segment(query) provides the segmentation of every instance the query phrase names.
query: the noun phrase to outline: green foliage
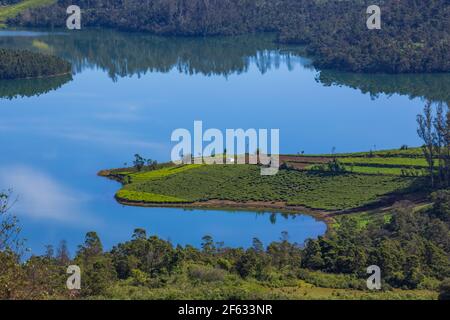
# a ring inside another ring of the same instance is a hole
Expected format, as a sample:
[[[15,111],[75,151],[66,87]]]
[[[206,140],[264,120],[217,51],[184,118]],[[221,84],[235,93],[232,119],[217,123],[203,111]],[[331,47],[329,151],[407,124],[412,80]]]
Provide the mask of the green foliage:
[[[345,164],[352,164],[358,166],[368,166],[391,167],[405,167],[426,168],[428,165],[424,158],[393,157],[346,157],[339,160]]]
[[[330,158],[330,162],[317,164],[311,164],[305,167],[306,170],[336,172],[349,172],[374,175],[387,175],[411,177],[416,177],[428,175],[427,169],[429,165],[427,161],[424,157],[421,148],[407,148],[403,147],[397,150],[390,150],[350,153],[345,153],[332,155],[328,154],[322,155],[303,155],[296,160],[296,156],[288,156],[288,165],[297,161],[304,162],[311,158],[310,164],[315,158],[323,160]],[[436,166],[439,162],[439,159],[433,159]]]
[[[189,202],[204,201],[216,199],[240,202],[253,201],[284,201],[291,205],[300,205],[313,208],[335,210],[353,208],[371,203],[379,200],[380,196],[395,192],[403,192],[414,185],[415,180],[410,178],[383,176],[370,176],[347,173],[327,173],[290,170],[282,170],[274,176],[261,176],[259,167],[250,165],[200,165],[172,169],[168,168],[142,174],[131,174],[131,180],[137,182],[125,185],[123,189],[118,192],[118,198],[146,202]]]
[[[223,281],[226,273],[223,269],[215,268],[208,266],[197,265],[193,264],[188,267],[188,274],[191,279],[195,281],[197,280],[201,282],[210,282]]]
[[[436,192],[432,194],[432,199],[433,203],[432,214],[438,218],[444,221],[449,222],[450,220],[450,189],[445,189],[437,191]]]
[[[299,278],[314,286],[326,288],[345,289],[353,289],[364,290],[366,287],[366,283],[365,279],[359,278],[355,275],[343,274],[336,274],[326,273],[318,271],[313,271],[306,269],[301,269],[299,273]]]
[[[17,217],[13,214],[10,211],[13,201],[11,200],[12,192],[10,191],[0,191],[0,251],[4,251],[17,252],[21,249],[23,242],[20,238],[20,234],[21,230]]]
[[[394,149],[374,151],[354,152],[348,153],[326,154],[302,154],[302,157],[316,157],[333,158],[335,157],[341,160],[343,160],[342,158],[387,158],[392,158],[390,157],[399,158],[423,158],[423,153],[421,148],[411,148],[405,149],[399,148],[401,149]]]
[[[321,68],[346,70],[356,72],[410,73],[429,72],[448,72],[450,68],[448,57],[450,42],[448,35],[450,10],[446,0],[436,0],[424,2],[419,0],[383,1],[379,2],[382,12],[382,30],[367,30],[366,21],[368,17],[365,13],[371,1],[335,0],[324,1],[310,0],[299,1],[295,0],[272,1],[268,0],[228,0],[224,1],[202,0],[155,0],[145,1],[135,0],[123,1],[119,0],[107,1],[108,10],[105,10],[106,0],[78,0],[70,2],[78,5],[84,9],[83,25],[116,27],[124,30],[145,31],[167,35],[201,36],[208,35],[232,35],[262,31],[277,31],[279,42],[302,44],[306,44],[308,53],[313,56],[315,65]],[[21,14],[10,22],[14,24],[39,27],[64,26],[68,1],[59,0],[57,4],[32,10],[32,14]]]
[[[156,170],[152,170],[143,172],[139,172],[128,174],[131,182],[136,182],[157,179],[169,176],[178,173],[188,170],[196,168],[202,165],[192,164],[191,165],[187,165],[171,166],[163,168]]]
[[[383,271],[383,280],[389,285],[395,287],[416,288],[433,287],[437,280],[441,280],[450,274],[450,264],[449,260],[450,252],[450,226],[447,220],[442,220],[443,214],[441,205],[437,204],[433,209],[414,211],[410,206],[400,206],[395,209],[390,220],[372,220],[367,222],[363,229],[358,226],[358,220],[353,217],[340,217],[339,227],[326,237],[320,237],[316,240],[310,240],[306,245],[303,255],[302,265],[306,268],[334,273],[342,273],[362,275],[366,266],[373,264],[378,265]],[[448,203],[450,199],[448,196],[440,201]]]
[[[11,299],[11,300],[20,299],[37,299],[62,298],[66,292],[65,283],[67,277],[65,272],[67,267],[59,264],[57,260],[52,257],[42,256],[32,256],[25,262],[21,262],[18,255],[10,251],[0,251],[0,300]]]
[[[8,50],[0,48],[0,79],[16,79],[52,76],[71,73],[71,65],[67,62],[60,58],[56,57],[28,51]]]
[[[334,158],[325,164],[315,165],[308,166],[307,169],[314,171],[328,172],[333,173],[343,173],[347,171],[347,169],[343,163],[338,158],[334,157],[332,157]]]
[[[280,37],[282,41],[299,42],[308,44],[308,51],[316,57],[315,64],[322,68],[328,68],[359,72],[380,72],[389,73],[412,72],[428,72],[449,70],[449,62],[439,58],[448,55],[450,45],[447,31],[450,12],[445,0],[426,2],[415,0],[403,1],[382,1],[379,5],[382,11],[382,30],[368,30],[366,26],[366,20],[368,16],[363,14],[371,3],[367,1],[307,1],[306,9],[298,8],[296,16],[303,19],[295,19],[290,28],[283,28]],[[440,14],[432,15],[437,19],[432,22],[425,17],[433,10],[438,10]]]
[[[435,212],[445,207],[442,203],[423,211],[413,211],[406,207],[398,208],[389,221],[370,220],[364,228],[358,227],[358,220],[351,217],[340,217],[339,227],[328,233],[326,237],[308,241],[304,248],[288,241],[289,235],[283,232],[280,241],[269,244],[266,249],[259,239],[253,239],[253,246],[247,249],[217,246],[211,236],[203,237],[202,250],[189,246],[176,246],[155,236],[148,237],[144,229],[136,229],[131,240],[117,245],[107,252],[103,252],[101,240],[95,232],[87,232],[84,244],[80,246],[74,261],[63,261],[49,248],[45,256],[34,256],[25,262],[20,262],[17,256],[9,252],[0,251],[0,299],[48,299],[69,297],[95,299],[99,298],[118,299],[431,299],[437,298],[437,286],[440,281],[440,299],[448,298],[448,278],[450,274],[449,255],[450,249],[449,224],[441,220],[442,212]],[[374,293],[365,289],[366,267],[371,264],[378,264],[383,271],[383,291]],[[69,292],[64,287],[66,277],[65,270],[68,264],[78,264],[82,271],[82,288],[80,292]],[[447,198],[438,201],[448,202]]]
[[[135,191],[124,189],[117,191],[116,198],[120,200],[134,202],[158,203],[162,204],[167,203],[185,203],[189,201],[177,197],[169,196],[145,192]]]
[[[0,3],[0,25],[4,23],[8,19],[14,18],[16,16],[26,10],[43,6],[47,6],[56,2],[58,0],[22,0],[24,1],[18,0],[2,0]],[[7,6],[1,7],[2,4]]]
[[[83,283],[81,291],[81,295],[85,297],[90,296],[103,294],[110,285],[117,277],[115,269],[113,265],[111,257],[108,253],[104,255],[102,243],[96,232],[88,232],[86,235],[84,244],[80,246],[74,261],[80,268],[83,276],[82,279]]]
[[[440,286],[439,290],[440,292],[439,296],[439,300],[450,300],[450,278],[446,278],[448,279],[443,280]]]
[[[388,167],[378,166],[355,166],[351,165],[349,168],[349,171],[355,173],[367,174],[376,175],[388,175],[397,176],[416,177],[425,176],[428,174],[426,169],[418,169],[409,167],[405,168]]]

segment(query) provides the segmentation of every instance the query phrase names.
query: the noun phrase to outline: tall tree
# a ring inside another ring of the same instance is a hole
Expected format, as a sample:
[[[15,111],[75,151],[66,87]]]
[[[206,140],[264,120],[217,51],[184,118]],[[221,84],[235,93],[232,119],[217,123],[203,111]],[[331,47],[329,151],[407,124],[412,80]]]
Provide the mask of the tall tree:
[[[61,240],[59,245],[57,249],[56,259],[60,265],[67,265],[70,261],[70,254],[68,249],[67,242],[66,240]]]
[[[20,250],[23,244],[23,241],[20,237],[21,228],[19,224],[18,220],[16,216],[10,213],[10,210],[13,204],[10,199],[11,199],[12,191],[0,191],[0,251],[8,250],[16,253]]]
[[[86,233],[84,245],[79,246],[79,250],[77,255],[80,256],[84,257],[85,259],[89,259],[96,256],[100,255],[103,251],[103,247],[100,239],[97,233],[93,231]]]
[[[424,156],[428,164],[428,169],[430,178],[431,186],[434,187],[434,155],[436,135],[435,134],[433,124],[433,119],[432,106],[431,101],[428,101],[425,106],[423,111],[423,115],[419,114],[417,118],[418,127],[417,132],[419,136],[424,142],[422,148]]]
[[[446,117],[444,109],[444,103],[439,103],[437,107],[436,114],[434,119],[435,143],[435,151],[438,161],[438,176],[439,182],[442,186],[446,179],[445,174],[445,161],[446,147],[445,143],[446,127]]]

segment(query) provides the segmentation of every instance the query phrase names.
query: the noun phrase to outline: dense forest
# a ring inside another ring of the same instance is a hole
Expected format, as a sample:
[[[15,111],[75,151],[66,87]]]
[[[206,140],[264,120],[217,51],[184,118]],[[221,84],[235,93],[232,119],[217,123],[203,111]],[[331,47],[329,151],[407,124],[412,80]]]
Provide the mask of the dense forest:
[[[13,24],[27,26],[65,26],[66,16],[65,10],[69,4],[78,4],[82,9],[83,26],[103,26],[135,31],[147,31],[158,34],[191,36],[198,35],[232,35],[245,33],[270,31],[277,32],[279,42],[305,44],[310,55],[314,57],[314,64],[319,67],[361,72],[408,73],[431,72],[450,72],[450,0],[423,1],[419,0],[379,1],[382,13],[382,30],[368,30],[366,26],[367,15],[366,8],[373,3],[365,0],[330,0],[326,1],[308,0],[299,1],[293,0],[272,1],[268,0],[118,0],[80,0],[74,1],[60,0],[55,4],[48,7],[34,9],[23,13],[8,22]]]
[[[372,1],[320,1],[305,8],[300,18],[294,19],[293,24],[281,29],[280,40],[285,42],[304,43],[308,45],[308,51],[316,57],[315,65],[321,68],[334,68],[343,70],[361,72],[412,73],[427,72],[450,71],[450,1],[446,0],[429,1],[413,0],[390,1],[377,2],[381,9],[382,18],[381,30],[368,30],[366,26],[367,15],[363,14]]]
[[[80,245],[73,258],[69,254],[66,242],[62,241],[58,247],[48,246],[44,256],[33,256],[23,263],[19,260],[23,244],[20,240],[20,229],[16,219],[6,211],[8,194],[0,194],[0,218],[4,232],[0,233],[0,299],[92,298],[153,299],[205,299],[314,298],[314,290],[305,290],[301,288],[331,288],[328,298],[368,298],[408,298],[432,297],[423,292],[441,291],[441,298],[449,297],[450,257],[450,191],[436,191],[432,196],[435,205],[418,211],[409,211],[405,205],[399,205],[391,219],[387,220],[382,216],[375,216],[368,224],[360,224],[354,216],[338,217],[336,224],[326,237],[308,241],[305,247],[289,242],[289,234],[283,233],[279,241],[270,243],[267,247],[258,239],[253,239],[253,244],[249,249],[227,247],[207,235],[203,237],[201,248],[190,246],[175,246],[170,242],[154,236],[148,236],[144,229],[136,229],[130,241],[119,244],[108,251],[104,250],[99,236],[94,232],[87,233],[84,244]],[[383,271],[383,290],[372,297],[366,288],[367,266],[376,263]],[[81,290],[68,291],[65,287],[67,266],[74,264],[81,268],[82,280]],[[427,291],[391,291],[392,288],[431,290]]]
[[[400,203],[389,222],[370,223],[359,232],[357,223],[351,219],[343,219],[337,231],[327,237],[309,241],[304,249],[302,263],[303,267],[329,272],[358,273],[367,263],[378,265],[383,271],[383,278],[390,286],[399,287],[416,288],[422,284],[430,283],[442,277],[450,277],[450,264],[449,260],[450,246],[449,228],[450,224],[450,190],[444,190],[433,194],[434,206],[426,211],[415,211],[405,208]]]
[[[32,78],[50,76],[66,74],[71,72],[71,64],[60,58],[53,56],[46,55],[24,50],[9,50],[0,48],[0,79],[15,79]]]

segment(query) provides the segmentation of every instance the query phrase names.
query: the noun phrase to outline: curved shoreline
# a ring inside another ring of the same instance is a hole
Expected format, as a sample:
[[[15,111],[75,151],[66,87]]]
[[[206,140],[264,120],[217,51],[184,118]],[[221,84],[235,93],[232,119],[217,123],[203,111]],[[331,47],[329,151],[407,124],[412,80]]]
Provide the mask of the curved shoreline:
[[[287,202],[278,200],[268,201],[245,201],[241,202],[230,200],[216,199],[212,199],[201,201],[159,202],[157,201],[136,199],[132,200],[119,196],[117,192],[114,197],[117,202],[126,206],[149,207],[172,208],[195,209],[224,210],[264,212],[294,214],[305,214],[313,217],[326,223],[329,230],[333,223],[336,222],[335,217],[348,214],[358,214],[367,213],[371,214],[384,213],[394,210],[399,206],[405,206],[414,207],[424,205],[429,202],[425,192],[413,192],[408,194],[400,193],[389,193],[379,197],[376,201],[369,202],[357,207],[352,207],[345,209],[325,209],[309,207],[304,205],[291,205]],[[120,173],[120,170],[129,170],[129,168],[119,168],[117,169],[101,170],[96,175],[108,178],[124,185],[124,175]],[[305,163],[295,163],[300,167],[304,167]],[[289,160],[290,156],[284,156],[285,160]],[[306,163],[310,164],[310,159],[306,159]],[[297,158],[304,159],[304,157],[295,157]],[[321,156],[316,159],[322,160]]]

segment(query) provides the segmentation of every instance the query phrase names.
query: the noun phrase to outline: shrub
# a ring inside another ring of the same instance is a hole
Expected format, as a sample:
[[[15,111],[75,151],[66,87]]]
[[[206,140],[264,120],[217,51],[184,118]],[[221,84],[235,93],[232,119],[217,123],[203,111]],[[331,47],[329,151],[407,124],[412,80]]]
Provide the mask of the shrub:
[[[439,300],[450,300],[450,278],[445,278],[447,279],[443,280],[439,288],[439,292],[440,292],[439,296]]]
[[[199,265],[191,265],[188,269],[188,274],[190,278],[194,280],[198,280],[202,282],[208,282],[223,281],[225,276],[225,271],[221,269],[210,267]]]

